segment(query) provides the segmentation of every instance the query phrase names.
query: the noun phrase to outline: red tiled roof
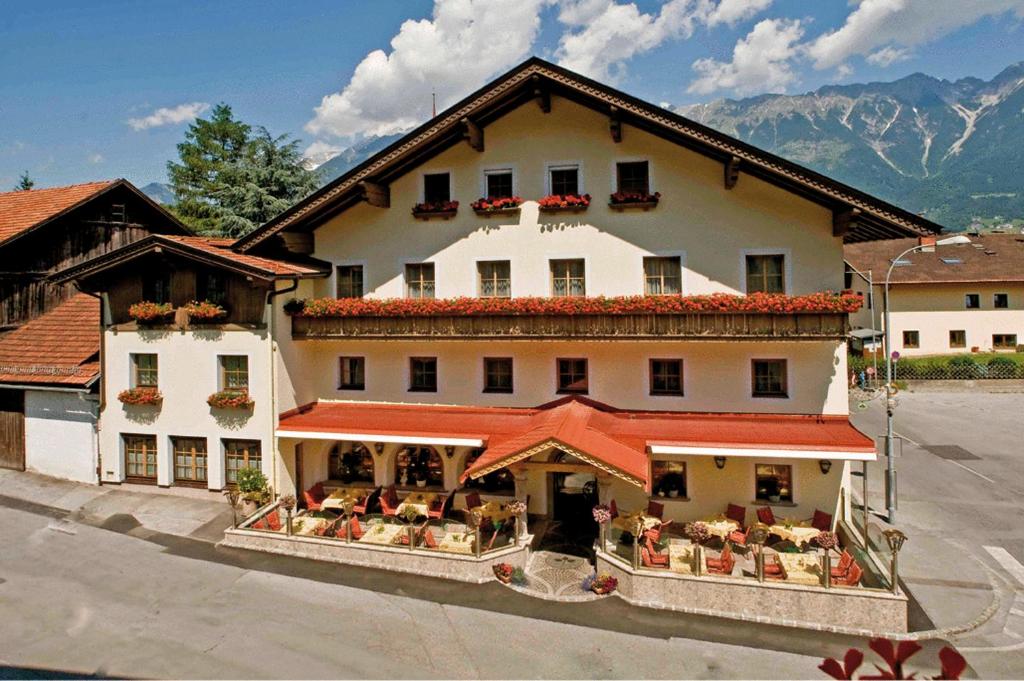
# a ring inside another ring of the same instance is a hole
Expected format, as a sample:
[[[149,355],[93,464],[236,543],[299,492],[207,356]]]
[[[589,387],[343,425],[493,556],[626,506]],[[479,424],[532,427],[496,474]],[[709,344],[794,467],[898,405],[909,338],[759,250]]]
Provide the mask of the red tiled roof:
[[[86,386],[94,380],[100,371],[98,359],[100,336],[99,326],[100,318],[99,302],[88,294],[77,294],[49,312],[29,322],[0,338],[0,383],[17,384],[54,384],[74,386]]]
[[[271,274],[284,276],[291,275],[307,275],[320,273],[319,269],[303,264],[240,253],[230,249],[237,240],[228,238],[220,238],[189,236],[162,235],[156,238],[172,240],[199,250],[222,257],[227,258],[237,263],[253,268],[263,270]]]
[[[534,408],[504,408],[319,402],[281,415],[278,434],[311,432],[364,434],[381,436],[473,438],[485,441],[487,449],[463,474],[463,479],[528,457],[531,449],[549,444],[566,448],[590,463],[644,486],[648,484],[648,446],[660,445],[730,449],[803,450],[874,454],[873,442],[840,416],[622,411],[584,398],[571,397]]]
[[[10,239],[46,220],[55,216],[78,204],[114,184],[114,180],[108,180],[61,187],[0,193],[0,243]]]

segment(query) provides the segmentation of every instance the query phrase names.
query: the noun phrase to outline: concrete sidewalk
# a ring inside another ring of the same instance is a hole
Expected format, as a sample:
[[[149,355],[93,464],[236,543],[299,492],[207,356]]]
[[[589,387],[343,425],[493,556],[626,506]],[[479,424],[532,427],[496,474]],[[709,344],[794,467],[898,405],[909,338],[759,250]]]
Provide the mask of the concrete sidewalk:
[[[145,529],[156,532],[213,542],[220,541],[224,529],[231,525],[232,519],[230,508],[222,496],[202,490],[165,490],[153,487],[139,492],[128,485],[114,486],[101,486],[64,480],[28,472],[22,472],[0,469],[0,497],[69,512],[74,520],[97,526],[112,522],[132,523],[132,519]]]

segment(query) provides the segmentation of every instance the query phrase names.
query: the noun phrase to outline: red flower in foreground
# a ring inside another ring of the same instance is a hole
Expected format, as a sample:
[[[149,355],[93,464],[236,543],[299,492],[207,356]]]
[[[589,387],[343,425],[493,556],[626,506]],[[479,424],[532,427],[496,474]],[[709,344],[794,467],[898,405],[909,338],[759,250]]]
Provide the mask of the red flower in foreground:
[[[921,645],[913,641],[902,641],[896,646],[893,641],[883,638],[875,638],[868,643],[869,647],[885,661],[888,669],[875,665],[879,673],[875,675],[862,675],[859,679],[870,679],[899,680],[915,678],[915,673],[907,673],[903,666],[908,660],[922,649]],[[861,651],[851,648],[846,652],[842,665],[835,658],[825,658],[818,668],[836,680],[846,681],[854,679],[854,674],[864,661],[864,655]],[[941,673],[933,679],[959,679],[966,667],[966,660],[952,647],[946,646],[940,650]]]

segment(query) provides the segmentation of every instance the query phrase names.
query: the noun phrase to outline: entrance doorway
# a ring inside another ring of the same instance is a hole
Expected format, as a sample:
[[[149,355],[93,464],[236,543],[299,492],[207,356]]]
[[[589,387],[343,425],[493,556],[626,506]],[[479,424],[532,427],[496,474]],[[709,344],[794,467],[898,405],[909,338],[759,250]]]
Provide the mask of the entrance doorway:
[[[0,389],[0,467],[18,470],[25,470],[25,462],[24,391],[16,390]]]
[[[570,454],[559,451],[551,458],[551,462],[579,466],[579,470],[548,472],[548,488],[549,520],[539,548],[550,551],[593,558],[593,544],[598,532],[598,525],[593,519],[592,509],[598,502],[596,476],[586,464]]]

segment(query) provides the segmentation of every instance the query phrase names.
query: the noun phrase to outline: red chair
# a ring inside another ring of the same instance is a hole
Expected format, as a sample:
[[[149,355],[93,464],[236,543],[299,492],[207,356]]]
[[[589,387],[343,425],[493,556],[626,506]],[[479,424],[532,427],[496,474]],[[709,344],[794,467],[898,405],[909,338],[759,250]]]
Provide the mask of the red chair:
[[[666,554],[661,554],[656,551],[650,536],[648,535],[646,539],[645,545],[641,547],[641,556],[642,562],[645,567],[669,567],[669,556]]]
[[[812,527],[821,531],[831,531],[832,527],[832,515],[816,509],[811,523]]]
[[[773,554],[767,556],[764,565],[764,574],[766,578],[782,580],[786,578],[785,572],[777,554]],[[773,559],[771,561],[767,560],[768,556]]]
[[[615,499],[611,499],[609,506],[609,510],[612,521],[619,516],[617,505]]]
[[[379,500],[382,514],[389,516],[396,516],[398,507],[400,504],[394,485],[391,485],[380,495]]]
[[[303,494],[308,511],[317,511],[321,510],[321,504],[326,498],[326,494],[322,483],[318,482],[308,490],[304,491]]]
[[[745,524],[746,507],[729,503],[725,513],[725,517],[738,523],[742,528]]]
[[[776,524],[776,520],[773,511],[770,506],[765,506],[757,508],[757,515],[759,522],[770,526]]]
[[[430,519],[440,519],[445,517],[450,509],[454,496],[454,492],[445,495],[444,499],[435,499],[435,500],[428,509],[427,516]]]
[[[735,559],[732,553],[730,545],[727,543],[721,552],[720,557],[716,559],[710,557],[706,558],[707,571],[714,574],[731,575],[735,564]]]
[[[853,587],[858,585],[863,575],[863,569],[855,562],[853,562],[850,567],[849,571],[844,578],[832,578],[833,585]]]
[[[359,501],[356,502],[353,506],[353,513],[364,515],[370,512],[375,506],[382,491],[382,487],[378,486]]]
[[[844,550],[837,565],[831,568],[830,575],[834,578],[845,578],[854,562],[853,556],[848,550]]]
[[[351,530],[351,535],[353,540],[358,540],[362,538],[364,534],[364,531],[359,521],[358,516],[352,516],[348,523]]]
[[[742,546],[746,546],[749,530],[738,529],[730,532],[727,538],[727,541]]]
[[[435,550],[438,546],[436,539],[433,534],[432,530],[430,528],[426,528],[423,533],[422,538],[422,545]]]
[[[275,509],[253,524],[252,527],[256,529],[268,529],[272,531],[280,531],[283,526],[280,517],[279,511]]]
[[[662,534],[673,523],[672,519],[667,521],[663,522],[656,526],[645,531],[645,536],[649,536],[654,541],[660,541]]]
[[[649,501],[646,515],[662,519],[664,511],[664,505],[661,503],[653,501]]]
[[[483,505],[482,501],[478,492],[474,491],[466,494],[465,500],[466,502],[466,508],[469,510],[479,507]]]

